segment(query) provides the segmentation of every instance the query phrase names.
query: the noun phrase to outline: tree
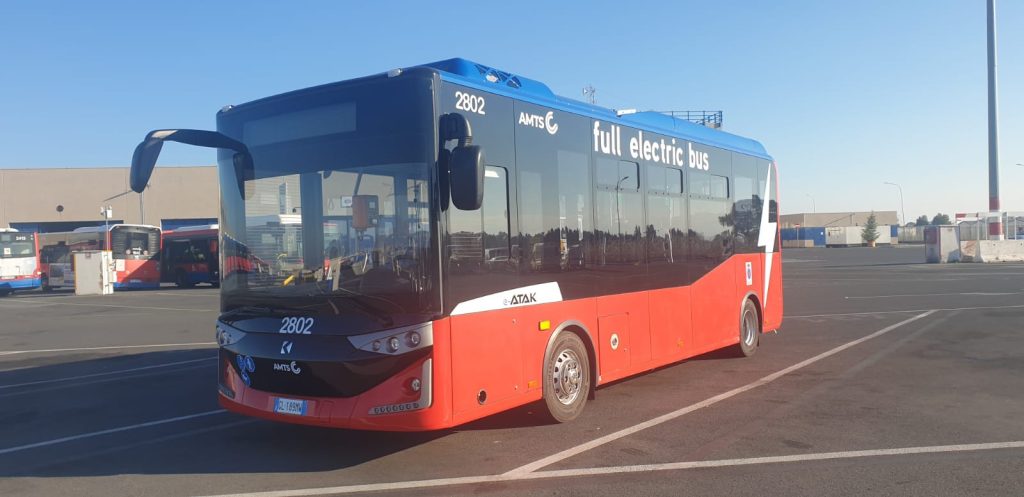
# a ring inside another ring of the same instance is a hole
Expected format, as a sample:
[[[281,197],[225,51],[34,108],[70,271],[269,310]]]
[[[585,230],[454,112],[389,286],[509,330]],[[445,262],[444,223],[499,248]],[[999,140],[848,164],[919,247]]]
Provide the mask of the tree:
[[[878,239],[880,235],[877,230],[878,227],[875,214],[872,212],[868,219],[862,232],[862,239],[870,246],[874,246],[874,242]]]
[[[948,215],[940,213],[937,213],[933,218],[930,225],[947,225],[952,224]]]
[[[917,218],[915,222],[915,226],[926,226],[930,224],[929,221],[928,217],[926,215],[922,215]]]

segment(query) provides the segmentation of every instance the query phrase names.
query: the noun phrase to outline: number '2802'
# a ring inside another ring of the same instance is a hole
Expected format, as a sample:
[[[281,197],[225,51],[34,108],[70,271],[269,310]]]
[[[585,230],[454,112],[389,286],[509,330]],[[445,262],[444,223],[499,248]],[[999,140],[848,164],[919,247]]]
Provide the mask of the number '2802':
[[[281,320],[282,325],[278,333],[293,334],[311,334],[310,331],[314,324],[314,318],[304,317],[286,317]]]

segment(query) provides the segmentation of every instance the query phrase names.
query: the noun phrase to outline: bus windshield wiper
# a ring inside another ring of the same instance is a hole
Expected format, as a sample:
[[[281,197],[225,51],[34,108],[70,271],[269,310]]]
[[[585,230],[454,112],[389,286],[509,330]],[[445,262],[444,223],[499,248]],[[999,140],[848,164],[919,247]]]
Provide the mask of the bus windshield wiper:
[[[360,299],[363,295],[346,289],[344,295],[351,295],[343,300],[351,305],[351,307],[374,319],[383,326],[390,327],[393,323],[392,317],[387,313],[378,308],[368,304]],[[330,305],[336,314],[340,314],[332,298],[339,294],[328,293],[320,286],[321,282],[315,282],[314,284],[318,291],[317,295],[325,297],[328,305]]]
[[[296,313],[302,311],[287,307],[280,307],[260,305],[247,305],[237,307],[229,311],[222,313],[219,318],[222,321],[229,322],[231,320],[243,317],[279,317]]]

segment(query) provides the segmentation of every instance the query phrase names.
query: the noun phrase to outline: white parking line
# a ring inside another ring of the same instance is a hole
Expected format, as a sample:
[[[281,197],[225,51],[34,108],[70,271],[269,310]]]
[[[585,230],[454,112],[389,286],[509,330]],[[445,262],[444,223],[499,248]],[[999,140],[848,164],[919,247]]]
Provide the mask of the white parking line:
[[[349,494],[365,492],[407,490],[470,484],[505,482],[586,476],[709,468],[717,468],[737,466],[876,457],[1014,449],[1024,448],[1024,441],[913,447],[791,455],[702,461],[696,461],[643,465],[601,467],[543,471],[519,474],[489,475],[387,483],[354,485],[288,490],[256,492],[218,495],[208,497],[304,497],[311,496]]]
[[[4,449],[0,449],[0,455],[69,442],[89,438],[143,428],[203,417],[228,412],[222,408],[217,410],[147,422],[138,424],[104,430],[77,435],[64,437],[46,441],[23,445]]]
[[[0,390],[20,387],[33,386],[68,381],[75,381],[85,379],[134,372],[194,363],[216,359],[216,356],[197,359],[173,362],[134,368],[78,376],[72,377],[68,377],[6,385],[0,385]]]
[[[916,294],[873,295],[869,296],[845,296],[844,299],[850,300],[873,299],[898,298],[903,297],[923,297],[946,296],[956,295],[959,296],[1000,296],[1019,295],[1023,292],[958,292],[954,293],[938,293]]]
[[[111,308],[145,309],[150,310],[182,311],[189,312],[219,312],[219,309],[185,308],[163,307],[128,305],[102,304],[89,303],[53,302],[47,302],[41,303],[33,302],[29,302],[25,299],[8,302],[9,304],[24,303],[37,307],[56,306],[102,307]]]
[[[0,356],[39,353],[65,352],[87,351],[149,348],[193,347],[216,345],[216,342],[193,342],[189,343],[162,344],[144,345],[134,345],[112,346],[74,348],[54,349],[42,349],[11,351],[0,351]]]
[[[674,419],[699,409],[710,406],[755,388],[771,383],[777,379],[864,342],[883,335],[902,326],[931,315],[934,311],[927,311],[884,328],[861,338],[851,341],[752,382],[702,401],[663,415],[576,446],[511,470],[505,475],[513,475],[529,473],[592,449]]]
[[[807,315],[789,315],[783,316],[787,319],[818,318],[852,316],[875,315],[928,312],[945,311],[982,310],[995,309],[1003,309],[1024,308],[1024,304],[1019,305],[983,306],[958,307],[948,308],[920,309],[897,310],[885,311],[856,312],[848,313],[838,313]]]

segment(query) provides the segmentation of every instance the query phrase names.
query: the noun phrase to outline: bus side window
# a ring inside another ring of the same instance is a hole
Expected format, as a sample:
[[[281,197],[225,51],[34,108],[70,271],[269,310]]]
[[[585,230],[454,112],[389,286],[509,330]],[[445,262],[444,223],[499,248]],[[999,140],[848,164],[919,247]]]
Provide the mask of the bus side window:
[[[507,265],[510,257],[508,186],[507,169],[488,165],[485,170],[483,204],[479,210],[473,211],[450,210],[450,225],[449,260],[453,271],[472,271],[482,269],[496,269],[496,266]]]

